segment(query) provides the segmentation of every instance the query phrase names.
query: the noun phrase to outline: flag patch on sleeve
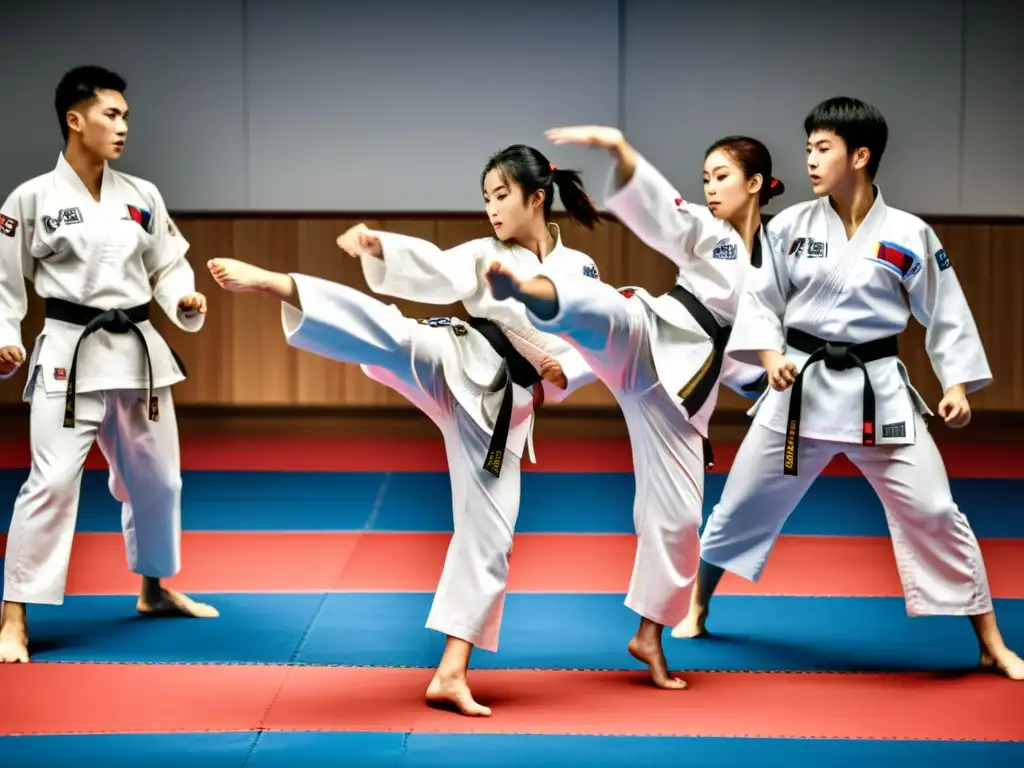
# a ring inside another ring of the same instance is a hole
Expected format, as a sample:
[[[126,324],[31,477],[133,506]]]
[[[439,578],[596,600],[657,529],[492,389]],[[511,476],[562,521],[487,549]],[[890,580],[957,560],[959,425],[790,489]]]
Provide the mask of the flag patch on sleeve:
[[[903,246],[887,241],[880,241],[877,246],[876,257],[880,262],[898,274],[901,279],[906,277],[918,260],[914,254]]]
[[[592,264],[586,264],[583,268],[583,274],[588,277],[598,279],[599,275],[596,265]]]

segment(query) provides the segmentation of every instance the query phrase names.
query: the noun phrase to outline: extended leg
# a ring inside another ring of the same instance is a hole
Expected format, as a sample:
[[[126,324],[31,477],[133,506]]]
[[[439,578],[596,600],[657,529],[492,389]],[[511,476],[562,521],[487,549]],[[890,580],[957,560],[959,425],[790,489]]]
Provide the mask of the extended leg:
[[[1011,679],[1024,680],[1024,661],[1005,644],[997,624],[981,549],[968,521],[953,499],[943,460],[923,419],[917,416],[915,444],[853,450],[849,457],[866,476],[882,502],[890,531],[898,570],[904,590],[907,612],[912,616],[953,615],[970,617],[979,641],[982,666],[995,667]]]
[[[82,474],[85,460],[95,438],[104,409],[104,393],[78,393],[76,405],[76,425],[72,428],[63,427],[65,400],[63,396],[48,396],[41,385],[37,385],[31,402],[30,433],[32,457],[30,473],[16,500],[8,537],[4,567],[4,600],[0,615],[0,663],[29,661],[26,603],[59,605],[63,602],[77,515]]]
[[[804,438],[800,444],[800,471],[797,477],[783,476],[782,471],[785,436],[754,424],[747,433],[737,453],[720,500],[708,520],[701,538],[701,564],[689,614],[671,633],[678,638],[691,638],[703,635],[711,599],[723,572],[727,570],[751,581],[758,581],[784,524],[814,481],[839,449],[839,444]]]

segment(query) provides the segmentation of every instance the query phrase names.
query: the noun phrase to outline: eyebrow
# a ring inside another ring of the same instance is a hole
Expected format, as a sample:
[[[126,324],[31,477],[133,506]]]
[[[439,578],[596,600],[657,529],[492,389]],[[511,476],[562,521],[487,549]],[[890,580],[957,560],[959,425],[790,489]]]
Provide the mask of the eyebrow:
[[[499,185],[491,192],[493,193],[497,193],[501,190],[507,190],[508,189],[506,185]],[[485,190],[485,194],[491,194],[491,193],[487,193]]]
[[[818,146],[825,144],[829,144],[831,140],[827,139],[820,139],[814,142],[808,141],[807,146],[813,146],[811,145]]]

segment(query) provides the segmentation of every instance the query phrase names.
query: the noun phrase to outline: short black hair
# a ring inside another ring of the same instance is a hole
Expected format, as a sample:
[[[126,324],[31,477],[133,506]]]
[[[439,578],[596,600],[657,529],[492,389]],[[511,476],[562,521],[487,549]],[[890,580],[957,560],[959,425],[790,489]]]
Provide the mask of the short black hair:
[[[888,130],[885,118],[877,108],[858,99],[847,97],[833,97],[822,102],[813,108],[804,121],[805,131],[808,137],[814,132],[819,130],[830,131],[842,138],[849,152],[860,148],[867,148],[870,154],[867,169],[871,181],[877,173],[887,142]]]
[[[109,90],[123,94],[126,89],[126,82],[120,75],[104,68],[90,65],[73,68],[64,74],[56,88],[54,103],[65,144],[68,140],[69,132],[66,113],[82,102],[94,98],[97,90]]]

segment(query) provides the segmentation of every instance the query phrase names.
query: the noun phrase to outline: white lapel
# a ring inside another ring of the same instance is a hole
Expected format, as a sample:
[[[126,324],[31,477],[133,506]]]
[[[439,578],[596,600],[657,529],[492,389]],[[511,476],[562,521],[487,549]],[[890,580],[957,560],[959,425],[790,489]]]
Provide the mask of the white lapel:
[[[832,206],[828,197],[821,198],[819,204],[822,208],[826,226],[828,268],[823,271],[817,281],[817,289],[812,301],[814,322],[822,323],[840,298],[848,276],[856,264],[866,244],[870,242],[885,216],[886,207],[880,191],[877,187],[873,187],[875,198],[871,207],[852,238],[848,238],[842,221]]]

